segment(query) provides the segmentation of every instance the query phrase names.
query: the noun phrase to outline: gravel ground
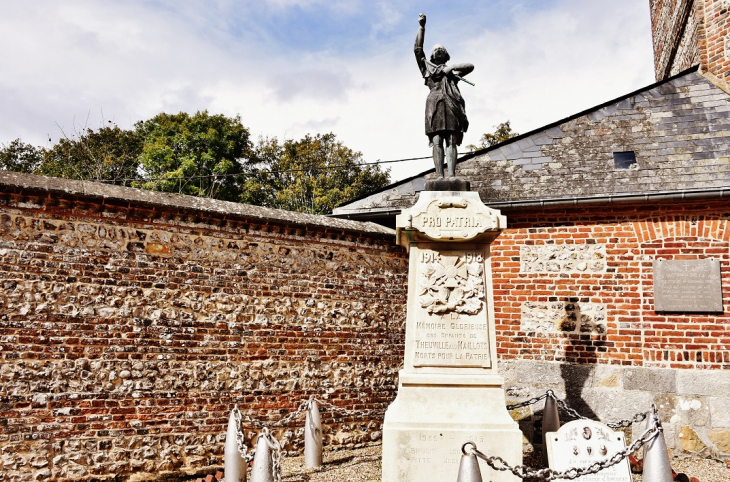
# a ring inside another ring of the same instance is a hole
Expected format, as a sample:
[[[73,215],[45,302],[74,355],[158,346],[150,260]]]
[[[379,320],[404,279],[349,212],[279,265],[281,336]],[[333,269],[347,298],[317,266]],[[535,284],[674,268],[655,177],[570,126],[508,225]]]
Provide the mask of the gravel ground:
[[[375,444],[364,448],[348,450],[325,451],[323,456],[324,460],[323,466],[317,469],[309,469],[304,467],[304,457],[284,458],[282,462],[282,482],[379,482],[381,477],[381,444]],[[684,473],[691,477],[695,477],[701,482],[730,482],[730,468],[726,462],[712,459],[686,458],[673,457],[671,461],[672,466],[677,473]],[[536,467],[539,462],[539,453],[526,453],[524,463]],[[633,482],[641,482],[642,478],[640,474],[633,474]],[[453,482],[457,482],[455,476]]]
[[[364,448],[348,450],[344,449],[333,451],[323,451],[323,465],[316,469],[312,469],[304,467],[304,457],[282,458],[282,482],[289,482],[379,482],[381,477],[381,444],[375,444]]]

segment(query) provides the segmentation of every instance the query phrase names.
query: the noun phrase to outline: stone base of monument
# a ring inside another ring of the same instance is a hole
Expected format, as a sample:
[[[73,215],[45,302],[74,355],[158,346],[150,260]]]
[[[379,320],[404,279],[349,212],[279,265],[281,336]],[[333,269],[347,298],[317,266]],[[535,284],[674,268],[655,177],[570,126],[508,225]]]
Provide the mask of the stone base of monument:
[[[441,178],[427,181],[425,184],[425,191],[436,191],[440,192],[447,191],[470,191],[470,181],[456,177],[454,178]]]
[[[385,416],[383,440],[382,482],[421,482],[425,481],[456,482],[464,443],[471,441],[485,454],[500,456],[514,466],[522,463],[522,433],[506,410],[501,376],[422,376],[401,374],[397,399],[389,407]],[[513,482],[519,480],[509,472],[496,472],[480,459],[480,469],[484,481],[501,482]]]
[[[484,454],[500,456],[513,466],[522,463],[522,433],[506,409],[502,378],[497,371],[496,340],[491,272],[491,244],[506,226],[506,218],[483,204],[476,192],[454,190],[453,186],[446,192],[422,191],[416,204],[396,218],[397,242],[409,250],[409,272],[404,367],[399,373],[398,395],[386,412],[383,431],[382,482],[457,482],[462,445],[472,441]],[[495,471],[480,461],[484,481],[517,482],[517,477],[510,473]]]

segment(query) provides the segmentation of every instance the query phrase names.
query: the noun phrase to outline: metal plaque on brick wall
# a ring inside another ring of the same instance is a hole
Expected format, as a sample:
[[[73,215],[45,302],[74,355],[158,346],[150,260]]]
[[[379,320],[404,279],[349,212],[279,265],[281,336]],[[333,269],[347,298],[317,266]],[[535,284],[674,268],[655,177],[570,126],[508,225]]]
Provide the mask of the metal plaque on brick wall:
[[[657,260],[653,261],[654,301],[654,310],[664,312],[723,312],[720,262],[716,259],[695,259],[693,260]]]

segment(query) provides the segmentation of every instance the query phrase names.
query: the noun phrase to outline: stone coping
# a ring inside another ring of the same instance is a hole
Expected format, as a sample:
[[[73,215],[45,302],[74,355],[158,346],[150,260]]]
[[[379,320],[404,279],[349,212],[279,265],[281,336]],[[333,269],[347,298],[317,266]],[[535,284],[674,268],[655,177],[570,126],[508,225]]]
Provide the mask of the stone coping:
[[[344,230],[365,233],[386,235],[395,237],[395,230],[370,222],[364,222],[296,212],[205,198],[146,190],[88,181],[82,181],[6,171],[0,171],[0,188],[34,192],[43,191],[50,193],[142,204],[169,209],[192,210],[224,215],[232,215],[259,221],[269,221],[319,227],[325,229]]]

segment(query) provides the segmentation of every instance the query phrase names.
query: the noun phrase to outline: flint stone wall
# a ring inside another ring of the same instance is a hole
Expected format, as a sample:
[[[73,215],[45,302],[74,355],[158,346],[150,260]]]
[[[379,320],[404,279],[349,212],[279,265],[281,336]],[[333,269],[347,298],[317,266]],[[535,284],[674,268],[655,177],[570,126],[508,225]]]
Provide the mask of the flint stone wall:
[[[365,417],[322,410],[326,445],[351,446],[379,440],[382,413],[396,395],[397,371],[402,366],[408,262],[392,231],[376,225],[109,186],[0,172],[0,431],[0,481],[144,479],[222,467],[226,420],[235,403],[252,419],[278,421],[312,394]],[[730,216],[725,199],[663,203],[505,210],[509,227],[491,246],[498,353],[511,403],[553,389],[583,415],[608,421],[629,417],[659,400],[672,447],[681,452],[728,457],[730,453],[730,349],[728,313],[654,313],[652,269],[653,260],[715,258],[721,261],[724,308],[730,303]],[[529,441],[539,443],[540,405],[515,412]],[[289,454],[300,449],[303,438],[300,419],[274,431]],[[248,422],[245,435],[250,446],[259,426]],[[559,271],[536,268],[546,261],[558,260]]]
[[[326,444],[352,446],[378,440],[382,414],[396,393],[397,371],[402,361],[407,273],[407,256],[395,243],[394,231],[376,225],[116,187],[0,172],[0,474],[0,481],[146,478],[222,466],[226,424],[234,404],[254,420],[278,421],[311,395],[364,416],[322,411]],[[274,431],[288,453],[303,445],[302,416],[296,423]],[[251,447],[259,425],[247,423],[246,438]]]

